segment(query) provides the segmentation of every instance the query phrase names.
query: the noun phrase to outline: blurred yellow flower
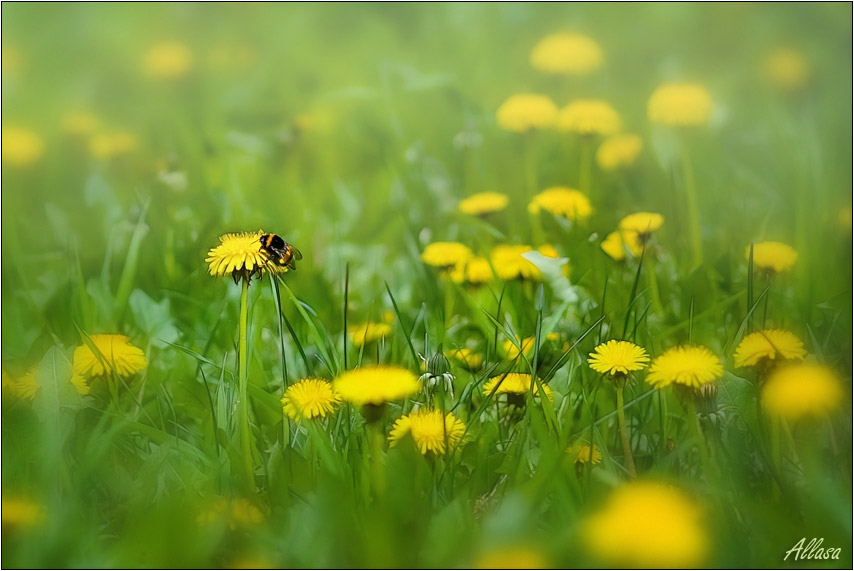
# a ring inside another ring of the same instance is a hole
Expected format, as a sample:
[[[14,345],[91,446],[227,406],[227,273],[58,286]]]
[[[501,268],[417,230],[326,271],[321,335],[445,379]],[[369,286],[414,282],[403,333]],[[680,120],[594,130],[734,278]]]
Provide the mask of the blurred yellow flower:
[[[701,125],[706,124],[712,115],[713,107],[713,102],[708,92],[701,86],[697,84],[671,83],[660,86],[653,92],[648,103],[648,117],[650,121],[664,125],[683,126]]]
[[[462,348],[452,352],[450,355],[451,358],[461,363],[467,370],[475,370],[479,369],[483,362],[483,357],[479,354],[472,350],[467,348]]]
[[[587,444],[576,444],[568,447],[565,452],[572,457],[574,463],[579,464],[589,463],[592,465],[596,465],[601,463],[603,459],[603,455],[596,445],[591,446]]]
[[[509,373],[505,375],[494,376],[487,382],[483,385],[483,395],[490,395],[494,390],[496,395],[502,394],[519,395],[525,395],[532,392],[532,379],[530,374],[522,373]],[[541,382],[545,395],[551,400],[553,400],[553,392],[546,384]],[[539,395],[539,390],[538,386],[535,382],[533,385],[533,396]]]
[[[843,386],[836,373],[827,367],[813,364],[798,364],[779,368],[771,374],[768,380],[763,386],[761,394],[761,402],[764,408],[770,415],[791,421],[795,421],[804,417],[821,415],[837,408],[847,399]]]
[[[807,61],[801,53],[795,50],[787,48],[778,48],[767,54],[763,62],[763,75],[774,84],[783,89],[794,90],[801,88],[806,84],[809,76],[809,67]]]
[[[508,196],[497,192],[482,192],[470,196],[460,201],[457,208],[463,213],[472,215],[481,216],[500,211],[506,208],[509,201]]]
[[[333,382],[333,388],[344,400],[361,405],[369,404],[380,405],[390,401],[400,400],[409,396],[420,390],[420,384],[416,376],[411,372],[401,367],[389,365],[372,365],[341,373]]]
[[[796,261],[798,254],[793,248],[783,243],[771,241],[767,241],[753,244],[753,266],[765,271],[777,273],[790,270]],[[750,245],[745,249],[745,258],[749,260],[750,254]]]
[[[702,385],[716,381],[723,375],[723,367],[719,358],[707,348],[702,346],[678,346],[667,350],[656,358],[652,363],[645,380],[655,388],[664,388],[674,383],[700,389]]]
[[[87,379],[83,376],[75,372],[72,375],[70,381],[80,395],[86,395],[90,393],[91,389]]]
[[[619,229],[625,232],[634,232],[642,243],[646,241],[652,232],[660,228],[664,224],[664,219],[661,214],[649,212],[639,212],[625,216],[619,223]]]
[[[611,135],[620,129],[621,121],[618,113],[610,104],[602,100],[588,99],[579,99],[570,103],[559,112],[556,121],[556,128],[561,131],[568,132],[573,132],[583,135]]]
[[[332,413],[337,405],[341,402],[341,398],[333,389],[332,384],[323,379],[315,378],[307,378],[290,385],[285,392],[281,400],[284,413],[293,420],[310,419],[325,416]]]
[[[530,58],[531,65],[539,71],[550,74],[579,76],[588,74],[600,68],[603,62],[603,55],[600,47],[595,41],[585,35],[564,33],[550,35],[539,41],[533,49]]]
[[[366,322],[366,323],[355,325],[348,328],[354,345],[357,348],[361,347],[366,344],[383,338],[392,332],[392,327],[390,324],[381,322]]]
[[[551,187],[541,192],[534,197],[528,207],[529,212],[536,214],[541,210],[545,210],[557,216],[562,216],[572,221],[578,221],[586,219],[592,212],[592,207],[588,198],[577,190],[565,187]]]
[[[444,422],[441,411],[421,409],[402,417],[396,420],[389,436],[390,446],[395,446],[405,435],[410,434],[420,453],[425,455],[429,453],[442,454],[446,451],[446,441],[450,449],[456,448],[465,432],[465,424],[450,413],[445,414]]]
[[[229,500],[224,498],[220,498],[211,505],[211,508],[199,514],[196,520],[198,524],[202,525],[209,524],[219,521],[226,522],[231,530],[259,524],[264,520],[263,514],[259,508],[250,501],[244,498],[237,498]]]
[[[3,371],[3,388],[7,389],[17,398],[27,400],[32,400],[40,388],[40,386],[36,379],[39,368],[37,365],[28,369],[26,373],[19,377],[15,378]]]
[[[92,377],[104,375],[109,371],[114,369],[117,374],[123,377],[128,377],[145,368],[147,364],[145,356],[142,350],[131,344],[127,336],[115,334],[94,334],[89,336],[90,341],[94,344],[100,354],[98,357],[86,343],[76,348],[73,355],[73,372],[79,375]]]
[[[2,44],[2,63],[0,63],[0,69],[4,75],[10,72],[14,72],[18,70],[22,59],[19,51],[15,48],[7,44]]]
[[[517,336],[515,343],[509,339],[504,341],[503,346],[504,351],[510,360],[514,360],[519,357],[520,353],[519,347],[521,347],[521,353],[527,355],[529,354],[534,345],[535,337],[527,337],[520,340]]]
[[[421,256],[422,261],[432,266],[446,269],[461,264],[465,263],[475,255],[473,253],[469,247],[457,242],[435,242],[426,246]]]
[[[492,266],[497,276],[502,280],[521,279],[538,280],[542,279],[542,274],[534,264],[522,257],[522,254],[535,250],[530,245],[499,245],[494,247],[491,253]]]
[[[589,551],[602,562],[617,567],[640,568],[689,568],[702,567],[710,550],[710,537],[704,521],[703,512],[690,497],[678,490],[662,483],[639,481],[621,485],[613,491],[602,508],[582,524],[582,536]]]
[[[178,42],[170,41],[160,43],[150,48],[144,57],[143,64],[144,72],[151,77],[168,79],[181,77],[187,74],[193,64],[193,56],[187,46]]]
[[[610,136],[603,141],[596,152],[595,159],[600,168],[605,171],[611,171],[618,168],[632,165],[643,148],[643,144],[642,140],[639,136],[632,134],[624,133]]]
[[[557,116],[558,111],[554,102],[548,96],[533,94],[518,94],[510,97],[500,106],[496,113],[497,121],[500,127],[509,131],[523,133],[538,129],[544,129],[552,127]]]
[[[11,126],[9,127],[4,126],[2,129],[2,162],[13,167],[25,167],[34,163],[43,155],[44,149],[44,144],[41,138],[37,134],[30,130],[24,128]]]
[[[560,254],[555,247],[550,244],[543,244],[536,250],[541,254],[546,257],[556,259],[561,257]],[[561,268],[563,275],[568,277],[570,273],[570,268],[569,263],[564,263]]]
[[[43,507],[29,499],[23,497],[19,497],[3,494],[2,499],[2,530],[5,537],[6,532],[33,527],[42,523],[45,518],[45,511]]]
[[[96,158],[106,160],[130,153],[138,148],[138,140],[134,134],[123,131],[118,132],[98,134],[92,137],[89,142],[89,149],[91,154]]]
[[[541,551],[532,547],[524,546],[503,546],[505,547],[496,548],[482,554],[477,560],[474,566],[475,569],[552,569],[553,565],[546,558]]]
[[[74,111],[64,115],[61,120],[61,127],[64,132],[73,135],[90,135],[96,130],[99,124],[98,118],[92,113],[87,111]]]
[[[589,355],[588,364],[595,371],[613,376],[620,375],[626,375],[631,371],[642,370],[649,362],[649,357],[645,349],[627,341],[611,340],[597,346]]]
[[[492,280],[495,276],[489,261],[485,258],[477,256],[464,263],[458,264],[450,271],[450,278],[456,283],[465,283],[473,285],[481,285]]]
[[[762,360],[791,359],[803,359],[806,354],[803,343],[793,333],[783,330],[763,330],[746,335],[735,350],[734,357],[735,366],[740,368],[754,366]]]
[[[637,233],[630,231],[618,231],[610,232],[601,245],[602,250],[612,258],[617,261],[621,261],[625,259],[626,248],[634,256],[640,256],[643,249],[643,245]]]

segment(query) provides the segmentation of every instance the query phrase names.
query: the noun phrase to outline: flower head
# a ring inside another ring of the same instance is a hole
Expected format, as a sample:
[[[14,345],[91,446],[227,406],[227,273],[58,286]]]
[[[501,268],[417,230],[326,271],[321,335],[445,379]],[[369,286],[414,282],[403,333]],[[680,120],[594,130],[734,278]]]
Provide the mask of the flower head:
[[[37,365],[28,369],[26,373],[19,377],[14,378],[3,370],[3,388],[9,390],[16,398],[27,400],[32,400],[41,387],[36,379],[39,368]]]
[[[122,131],[117,132],[97,134],[89,140],[89,151],[95,158],[106,160],[127,154],[137,149],[138,145],[138,138],[130,132]]]
[[[601,245],[602,250],[615,260],[620,261],[624,260],[626,256],[626,250],[634,256],[639,256],[643,249],[643,245],[637,233],[632,231],[618,231],[610,232]]]
[[[182,43],[172,41],[160,43],[152,47],[145,55],[143,63],[143,68],[146,74],[152,77],[169,79],[182,77],[189,71],[193,62],[193,56],[189,49]]]
[[[557,116],[556,126],[559,131],[574,132],[583,135],[610,135],[619,131],[621,122],[619,115],[613,107],[605,101],[592,99],[580,99],[572,102],[562,109]]]
[[[469,215],[482,216],[503,210],[507,206],[509,199],[507,195],[495,192],[482,192],[470,196],[460,201],[458,205],[459,211]]]
[[[574,463],[579,464],[589,463],[592,465],[596,465],[602,462],[603,456],[601,452],[595,444],[592,447],[587,444],[577,444],[569,446],[566,450],[566,453],[572,458]]]
[[[524,395],[531,393],[532,389],[532,379],[530,374],[522,373],[510,373],[493,377],[483,385],[483,395],[495,394]],[[549,399],[553,401],[553,394],[551,389],[546,384],[542,383],[544,392]],[[539,385],[533,382],[533,396],[539,395]]]
[[[332,413],[342,399],[333,389],[332,384],[325,380],[317,378],[307,378],[289,386],[281,400],[285,414],[293,420],[308,419],[325,416]]]
[[[508,339],[503,344],[503,348],[509,359],[514,360],[519,357],[520,353],[520,346],[521,348],[521,353],[527,355],[529,354],[534,345],[535,337],[527,337],[520,340],[517,336],[515,341]]]
[[[846,398],[842,384],[834,371],[826,367],[813,364],[798,364],[782,367],[772,373],[762,389],[761,402],[764,408],[770,415],[791,421],[810,416],[819,416],[838,408]]]
[[[209,265],[209,274],[216,277],[222,277],[230,274],[236,283],[242,277],[248,280],[255,274],[261,275],[265,272],[276,273],[284,273],[290,270],[288,266],[275,263],[267,263],[271,260],[268,255],[261,247],[261,236],[266,235],[262,229],[255,232],[231,233],[223,235],[219,238],[220,244],[209,250],[205,260]]]
[[[34,163],[43,155],[44,149],[44,144],[41,138],[34,132],[24,128],[16,127],[7,127],[3,126],[2,131],[2,162],[13,167],[25,167]]]
[[[565,75],[585,75],[600,68],[603,62],[603,55],[600,47],[595,41],[583,34],[559,34],[549,35],[538,42],[533,49],[530,58],[531,65],[539,71],[550,74]]]
[[[450,354],[451,358],[459,362],[467,369],[472,371],[479,369],[483,362],[483,356],[468,348],[461,348],[454,351]]]
[[[492,266],[496,274],[500,279],[507,280],[518,278],[523,279],[537,280],[541,279],[542,275],[538,268],[534,264],[522,257],[522,254],[532,251],[532,247],[528,245],[499,245],[494,247],[491,253]]]
[[[708,92],[701,86],[697,84],[671,83],[660,86],[653,92],[648,103],[648,116],[650,121],[664,125],[677,126],[689,126],[706,124],[711,116],[713,109],[713,102]]]
[[[18,497],[4,494],[2,497],[2,528],[4,537],[8,531],[37,526],[45,520],[45,511],[43,507],[29,499],[22,497]]]
[[[779,48],[767,54],[763,62],[763,75],[773,84],[783,89],[793,91],[801,88],[806,84],[809,77],[809,66],[803,55],[798,51],[787,48]]]
[[[94,353],[86,342],[75,349],[73,357],[73,372],[83,376],[93,377],[104,375],[113,370],[122,377],[128,377],[145,368],[147,364],[145,356],[142,350],[132,344],[127,336],[115,334],[94,334],[88,337],[99,354]]]
[[[753,366],[765,359],[769,360],[784,359],[802,359],[807,354],[803,344],[793,333],[783,330],[763,330],[746,335],[739,344],[734,353],[735,366],[740,368]]]
[[[470,259],[463,263],[457,265],[451,270],[450,275],[451,279],[456,283],[465,283],[473,285],[481,285],[487,283],[493,279],[495,275],[489,261],[483,257],[478,256]]]
[[[62,117],[61,126],[63,131],[72,135],[88,135],[94,132],[97,128],[99,123],[97,117],[90,112],[84,111],[77,111],[68,113]]]
[[[603,507],[584,522],[582,529],[583,538],[590,552],[602,561],[617,567],[642,568],[690,568],[702,566],[709,550],[710,538],[703,520],[703,512],[685,493],[661,483],[640,481],[622,485],[613,491]]]
[[[356,325],[349,327],[349,333],[353,341],[354,346],[358,348],[369,343],[383,338],[392,333],[392,325],[382,322],[364,322],[366,323]]]
[[[89,384],[87,379],[83,376],[73,371],[70,381],[79,395],[86,395],[91,392],[91,388]]]
[[[626,375],[631,371],[642,370],[649,362],[649,357],[645,349],[627,341],[611,340],[598,346],[589,355],[588,364],[595,371],[613,376],[620,375]]]
[[[378,405],[405,398],[417,392],[421,388],[416,376],[411,372],[401,367],[393,366],[375,365],[377,366],[364,366],[354,370],[344,372],[333,381],[333,388],[344,400],[361,405],[367,404]]]
[[[530,94],[518,94],[510,97],[500,106],[496,113],[497,121],[500,127],[509,131],[523,133],[538,129],[544,129],[552,127],[557,116],[557,107],[551,99],[544,95]]]
[[[619,222],[619,229],[623,231],[633,232],[637,234],[642,243],[653,233],[663,225],[664,219],[661,214],[649,212],[638,212],[626,216]]]
[[[753,263],[755,267],[765,271],[777,273],[790,270],[797,259],[797,252],[791,247],[783,243],[770,241],[753,244]],[[749,260],[750,254],[750,245],[745,249],[745,258]]]
[[[719,358],[707,348],[702,346],[679,346],[667,350],[656,358],[652,363],[646,377],[647,382],[655,388],[663,388],[674,383],[700,389],[702,385],[718,380],[723,374],[723,367]]]
[[[611,171],[618,168],[632,165],[643,148],[643,143],[640,137],[633,134],[624,133],[610,136],[604,140],[598,148],[595,157],[597,163],[600,168],[605,171]]]
[[[465,424],[450,413],[446,414],[443,422],[442,411],[421,409],[402,417],[396,420],[389,436],[390,445],[395,446],[406,434],[410,434],[420,452],[425,455],[429,453],[442,454],[446,451],[446,441],[449,448],[454,449],[459,443],[465,431]]]
[[[229,500],[224,498],[220,498],[213,503],[210,508],[199,514],[195,521],[201,525],[213,523],[219,521],[226,522],[231,530],[235,530],[242,527],[247,527],[261,523],[264,519],[263,513],[254,503],[244,498],[236,498]]]
[[[564,187],[551,187],[541,192],[534,197],[528,207],[529,212],[536,214],[541,210],[545,210],[557,216],[562,216],[572,221],[578,221],[586,219],[592,212],[592,207],[588,198],[577,190]]]
[[[421,256],[422,261],[429,265],[445,269],[450,268],[459,264],[463,264],[473,257],[474,255],[469,247],[457,242],[436,242],[428,245],[424,250]]]

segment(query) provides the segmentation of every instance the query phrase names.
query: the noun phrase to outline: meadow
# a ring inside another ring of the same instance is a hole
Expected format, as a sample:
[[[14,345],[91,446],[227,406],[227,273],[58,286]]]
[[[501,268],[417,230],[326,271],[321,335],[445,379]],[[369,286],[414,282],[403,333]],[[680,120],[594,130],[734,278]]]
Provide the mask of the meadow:
[[[2,4],[2,564],[3,568],[850,568],[852,564],[852,36],[850,4],[40,4]]]

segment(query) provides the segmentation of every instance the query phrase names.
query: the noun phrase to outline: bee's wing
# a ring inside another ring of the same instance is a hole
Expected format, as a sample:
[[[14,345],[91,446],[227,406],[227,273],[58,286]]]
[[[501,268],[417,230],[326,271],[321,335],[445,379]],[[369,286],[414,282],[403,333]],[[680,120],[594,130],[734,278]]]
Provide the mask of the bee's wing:
[[[291,247],[293,251],[293,258],[296,260],[302,260],[303,256],[299,250],[293,247]]]

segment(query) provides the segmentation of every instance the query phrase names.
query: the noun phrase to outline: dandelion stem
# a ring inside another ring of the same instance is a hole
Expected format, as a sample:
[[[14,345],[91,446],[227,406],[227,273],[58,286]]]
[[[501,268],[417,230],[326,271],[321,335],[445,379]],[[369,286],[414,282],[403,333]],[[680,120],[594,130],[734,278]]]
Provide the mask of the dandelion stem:
[[[618,418],[626,467],[631,477],[636,479],[637,475],[631,450],[629,437],[626,422],[624,408],[624,397],[623,393],[625,380],[620,380],[617,385],[617,400]]]
[[[581,138],[580,166],[579,171],[579,190],[590,195],[592,194],[590,186],[592,162],[592,136],[584,134]]]
[[[699,416],[692,398],[689,396],[687,400],[689,412],[691,417],[690,424],[696,444],[700,453],[702,464],[706,475],[707,481],[711,481],[714,477],[714,473],[712,469],[712,464],[709,455],[705,437],[702,431]]]
[[[254,471],[251,453],[250,436],[248,413],[248,388],[247,365],[248,358],[247,341],[248,311],[248,294],[249,280],[244,278],[241,282],[241,291],[239,327],[238,362],[238,388],[239,392],[238,415],[238,426],[244,463],[244,467],[246,471],[247,484],[252,485],[254,478]]]
[[[687,146],[684,141],[681,141],[681,154],[683,174],[689,221],[692,252],[692,258],[693,267],[699,267],[703,262],[702,239],[699,211],[695,184],[694,179],[693,169]]]
[[[653,258],[651,255],[646,256],[647,272],[647,276],[652,304],[655,311],[660,315],[664,315],[664,309],[660,299],[659,291]]]

